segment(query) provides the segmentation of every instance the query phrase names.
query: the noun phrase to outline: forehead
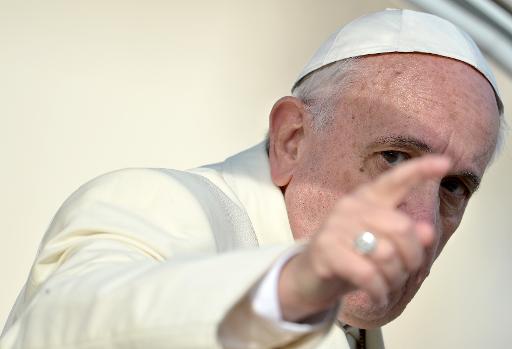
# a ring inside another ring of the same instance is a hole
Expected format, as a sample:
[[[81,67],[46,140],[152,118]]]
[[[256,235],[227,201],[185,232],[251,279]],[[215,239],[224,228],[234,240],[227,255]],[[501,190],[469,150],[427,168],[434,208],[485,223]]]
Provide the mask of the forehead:
[[[471,162],[483,171],[494,151],[499,123],[498,109],[494,93],[490,84],[480,73],[467,64],[447,58],[430,55],[413,53],[409,54],[395,53],[364,57],[359,60],[339,100],[339,110],[344,114],[352,114],[360,139],[381,138],[392,135],[414,137],[429,145],[435,152],[448,154],[456,161]],[[340,123],[345,119],[341,114]]]

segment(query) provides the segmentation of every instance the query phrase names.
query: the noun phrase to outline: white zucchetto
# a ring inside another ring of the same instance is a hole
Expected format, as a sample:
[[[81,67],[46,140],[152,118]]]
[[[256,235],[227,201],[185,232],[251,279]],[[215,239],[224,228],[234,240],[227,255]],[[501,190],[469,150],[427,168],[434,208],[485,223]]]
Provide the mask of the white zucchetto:
[[[450,22],[432,14],[403,9],[386,9],[386,10],[366,15],[356,19],[341,28],[330,36],[317,51],[302,71],[294,83],[294,87],[303,77],[320,68],[331,63],[348,58],[367,55],[394,52],[415,52],[426,53],[450,58],[467,63],[482,73],[492,86],[495,92],[500,114],[503,114],[503,105],[495,78],[482,53],[469,35]]]

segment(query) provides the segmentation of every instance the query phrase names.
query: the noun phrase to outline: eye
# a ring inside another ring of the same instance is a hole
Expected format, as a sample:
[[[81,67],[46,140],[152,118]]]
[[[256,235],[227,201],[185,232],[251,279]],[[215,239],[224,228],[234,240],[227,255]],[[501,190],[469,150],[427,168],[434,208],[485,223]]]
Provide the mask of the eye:
[[[380,154],[389,165],[394,166],[395,166],[405,161],[410,159],[410,156],[406,153],[398,151],[382,151]]]
[[[458,179],[449,177],[444,179],[441,182],[441,187],[451,194],[451,195],[459,197],[465,197],[470,195],[470,192],[464,183]]]

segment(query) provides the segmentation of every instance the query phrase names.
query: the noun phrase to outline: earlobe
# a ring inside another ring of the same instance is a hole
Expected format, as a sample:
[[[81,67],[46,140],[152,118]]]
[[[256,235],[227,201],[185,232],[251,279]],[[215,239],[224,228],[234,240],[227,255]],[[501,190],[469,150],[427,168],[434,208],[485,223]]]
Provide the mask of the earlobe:
[[[305,127],[307,120],[307,113],[302,102],[294,97],[288,96],[282,98],[276,102],[270,114],[269,123],[269,136],[270,140],[269,155],[272,180],[276,186],[282,187],[286,186],[293,176],[294,170],[299,160],[304,146]]]

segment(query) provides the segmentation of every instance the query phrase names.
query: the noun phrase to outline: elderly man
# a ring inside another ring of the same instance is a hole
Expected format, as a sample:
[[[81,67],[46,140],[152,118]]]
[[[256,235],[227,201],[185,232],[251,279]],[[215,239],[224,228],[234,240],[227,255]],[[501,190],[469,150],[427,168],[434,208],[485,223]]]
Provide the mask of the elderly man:
[[[123,170],[102,176],[83,186],[64,203],[45,236],[31,274],[11,314],[0,342],[0,348],[330,348],[383,348],[379,327],[399,316],[429,273],[429,268],[459,224],[466,205],[494,154],[499,135],[503,108],[492,74],[472,40],[451,24],[432,15],[404,10],[387,10],[355,20],[329,38],[306,67],[293,88],[293,95],[280,99],[271,110],[269,140],[221,163],[185,172],[157,169]]]

